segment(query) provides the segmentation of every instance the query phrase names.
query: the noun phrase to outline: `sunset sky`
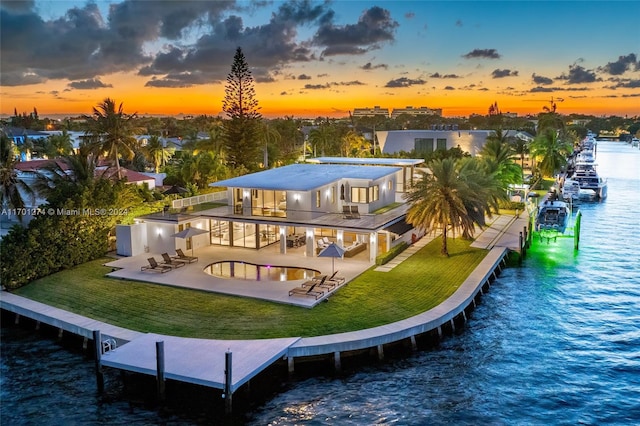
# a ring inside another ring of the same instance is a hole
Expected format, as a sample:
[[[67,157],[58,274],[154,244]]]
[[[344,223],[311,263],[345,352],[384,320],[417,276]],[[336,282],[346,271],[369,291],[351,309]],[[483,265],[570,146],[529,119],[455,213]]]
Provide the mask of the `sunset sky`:
[[[91,114],[92,107],[108,96],[124,104],[125,112],[143,115],[220,115],[225,84],[237,46],[242,48],[255,80],[256,94],[263,116],[343,117],[355,108],[379,106],[391,109],[405,106],[442,108],[444,116],[486,114],[489,106],[496,101],[503,112],[537,113],[554,98],[560,113],[640,116],[640,1],[469,1],[228,1],[11,1],[1,0],[0,115],[8,116],[37,109],[40,116]]]

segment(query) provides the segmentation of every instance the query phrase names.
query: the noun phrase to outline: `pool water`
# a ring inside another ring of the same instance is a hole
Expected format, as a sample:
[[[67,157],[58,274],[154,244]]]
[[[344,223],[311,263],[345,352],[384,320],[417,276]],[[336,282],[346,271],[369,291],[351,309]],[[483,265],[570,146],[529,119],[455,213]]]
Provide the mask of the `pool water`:
[[[305,268],[270,265],[262,265],[239,261],[221,261],[209,265],[204,269],[205,273],[217,277],[261,281],[284,281],[310,279],[316,276],[320,275],[320,271]]]

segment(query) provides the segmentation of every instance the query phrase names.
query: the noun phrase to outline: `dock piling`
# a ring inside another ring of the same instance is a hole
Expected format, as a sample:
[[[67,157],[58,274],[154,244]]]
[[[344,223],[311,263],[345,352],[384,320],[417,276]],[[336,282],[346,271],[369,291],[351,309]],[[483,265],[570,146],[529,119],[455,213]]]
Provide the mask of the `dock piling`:
[[[94,361],[96,377],[97,387],[99,393],[104,393],[104,375],[102,371],[101,360],[102,351],[101,334],[100,330],[93,330],[94,352]]]
[[[225,354],[225,380],[224,387],[225,409],[225,414],[232,414],[232,389],[231,391],[232,383],[232,352],[228,351]]]
[[[157,386],[158,398],[161,402],[165,400],[165,364],[164,345],[164,341],[156,341],[156,356],[157,372],[156,376],[157,380]]]
[[[334,370],[337,372],[341,372],[341,356],[339,351],[335,351],[334,354]]]

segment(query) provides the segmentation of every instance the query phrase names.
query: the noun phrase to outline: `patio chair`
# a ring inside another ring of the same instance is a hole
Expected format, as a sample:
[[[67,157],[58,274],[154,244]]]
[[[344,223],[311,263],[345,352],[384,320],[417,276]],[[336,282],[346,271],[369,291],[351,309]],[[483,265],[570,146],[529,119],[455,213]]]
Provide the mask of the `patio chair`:
[[[357,205],[353,205],[352,207],[351,205],[351,218],[354,219],[360,219],[360,214],[358,210],[358,206]]]
[[[164,262],[161,263],[161,265],[166,265],[172,268],[178,268],[184,266],[185,266],[186,262],[178,260],[175,260],[170,257],[168,253],[162,253],[162,255]]]
[[[141,267],[141,271],[147,271],[158,272],[162,273],[167,272],[173,269],[171,266],[158,264],[154,257],[153,259],[153,257],[147,259],[149,264]]]
[[[347,205],[343,205],[343,218],[346,219],[352,219],[353,217],[351,213],[351,207]]]
[[[326,282],[331,283],[335,283],[336,286],[343,284],[346,280],[345,277],[341,277],[337,276],[338,272],[339,271],[335,271],[333,274],[326,279]],[[316,278],[318,277],[313,277]]]
[[[297,295],[306,296],[313,296],[316,300],[324,295],[324,291],[316,290],[317,284],[313,284],[309,288],[301,287],[296,287],[289,291],[289,296]]]
[[[329,280],[326,275],[322,276],[315,277],[310,281],[308,281],[302,284],[302,287],[309,287],[316,284],[319,288],[325,289],[329,292],[333,290],[337,287],[337,283]]]
[[[177,256],[174,256],[173,259],[189,263],[197,262],[198,261],[198,257],[185,255],[181,248],[177,248],[176,251]]]

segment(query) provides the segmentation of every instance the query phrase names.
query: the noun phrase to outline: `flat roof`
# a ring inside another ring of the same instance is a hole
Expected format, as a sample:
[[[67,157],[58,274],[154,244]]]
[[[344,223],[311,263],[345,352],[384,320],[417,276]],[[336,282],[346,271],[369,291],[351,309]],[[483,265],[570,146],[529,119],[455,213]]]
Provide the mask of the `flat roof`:
[[[425,159],[385,158],[363,158],[341,157],[318,157],[316,158],[307,159],[307,162],[313,163],[330,164],[341,164],[364,165],[391,166],[414,166],[420,164],[425,163]]]
[[[294,164],[289,165],[208,184],[213,187],[234,187],[275,190],[308,191],[329,184],[342,178],[375,180],[395,173],[402,169],[395,167],[379,167],[375,166],[365,167],[353,165],[319,164]]]

